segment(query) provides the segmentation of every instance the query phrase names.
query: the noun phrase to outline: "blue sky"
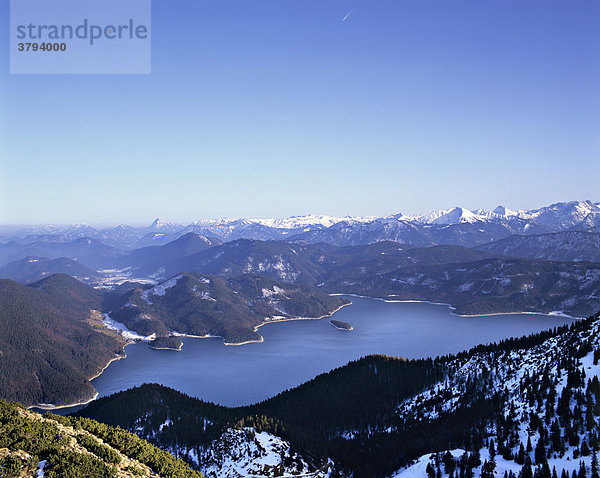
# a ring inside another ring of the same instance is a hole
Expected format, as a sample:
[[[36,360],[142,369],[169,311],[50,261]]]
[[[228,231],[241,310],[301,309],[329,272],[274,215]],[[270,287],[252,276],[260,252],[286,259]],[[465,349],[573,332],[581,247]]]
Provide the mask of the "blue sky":
[[[152,6],[152,75],[9,75],[7,38],[0,48],[0,224],[88,222],[92,223],[147,223],[157,216],[182,222],[205,217],[262,217],[314,213],[338,215],[377,215],[395,212],[413,213],[452,206],[529,208],[569,199],[599,199],[598,188],[600,177],[600,3],[594,0],[556,1],[266,0],[154,0]],[[8,28],[8,2],[2,2],[1,26]]]

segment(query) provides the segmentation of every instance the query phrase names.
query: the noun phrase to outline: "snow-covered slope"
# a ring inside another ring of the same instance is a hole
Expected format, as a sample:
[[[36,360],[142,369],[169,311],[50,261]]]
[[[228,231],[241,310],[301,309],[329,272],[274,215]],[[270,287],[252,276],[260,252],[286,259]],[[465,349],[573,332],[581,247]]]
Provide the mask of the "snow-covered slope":
[[[199,453],[192,451],[188,454],[188,458],[199,466],[200,470],[208,477],[220,478],[247,477],[305,477],[328,478],[331,463],[326,463],[319,468],[309,465],[303,457],[292,451],[289,443],[278,437],[266,432],[257,432],[252,428],[230,428]]]
[[[457,448],[449,451],[454,460],[444,459],[445,452],[427,453],[393,475],[394,478],[426,477],[433,470],[434,476],[449,476],[451,471],[462,467],[468,461],[475,476],[484,476],[483,467],[493,470],[489,476],[519,475],[525,467],[536,468],[536,473],[544,473],[555,468],[559,477],[565,471],[570,477],[574,470],[579,472],[582,462],[590,475],[597,434],[600,411],[600,362],[600,321],[597,316],[589,327],[577,333],[571,332],[549,338],[540,345],[527,349],[508,350],[502,353],[478,353],[465,361],[455,360],[456,371],[445,380],[402,403],[398,408],[397,415],[415,417],[432,423],[467,406],[472,394],[465,391],[474,386],[487,400],[497,400],[500,393],[505,403],[499,417],[489,424],[481,446],[467,453]]]
[[[486,220],[486,216],[475,213],[461,207],[455,207],[450,209],[435,211],[418,217],[416,221],[426,224],[446,225],[464,223],[473,223]]]
[[[265,219],[251,219],[251,221],[262,225],[279,229],[288,229],[293,230],[316,226],[329,227],[340,222],[368,222],[376,218],[374,216],[366,217],[353,217],[349,216],[341,217],[337,217],[325,215],[317,215],[307,214],[309,215],[296,216],[292,216],[288,218],[281,218],[277,219],[273,218]]]
[[[564,203],[557,203],[535,210],[527,211],[522,213],[523,218],[530,218],[536,222],[552,229],[556,231],[569,229],[585,220],[591,221],[597,224],[600,222],[600,206],[588,200],[589,201],[572,201]]]

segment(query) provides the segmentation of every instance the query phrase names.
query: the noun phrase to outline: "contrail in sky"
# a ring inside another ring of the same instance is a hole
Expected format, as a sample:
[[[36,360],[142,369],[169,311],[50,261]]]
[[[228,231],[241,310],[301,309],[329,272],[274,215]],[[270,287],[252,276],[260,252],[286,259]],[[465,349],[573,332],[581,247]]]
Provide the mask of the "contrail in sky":
[[[345,22],[350,16],[353,13],[354,9],[355,8],[352,9],[343,17],[342,22]]]

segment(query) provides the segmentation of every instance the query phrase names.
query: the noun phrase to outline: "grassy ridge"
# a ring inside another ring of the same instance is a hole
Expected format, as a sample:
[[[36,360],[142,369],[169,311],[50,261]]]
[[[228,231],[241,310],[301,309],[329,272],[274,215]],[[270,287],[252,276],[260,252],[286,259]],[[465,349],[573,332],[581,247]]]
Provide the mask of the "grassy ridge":
[[[0,451],[0,476],[7,478],[34,475],[41,461],[45,460],[44,473],[49,478],[81,477],[90,478],[114,478],[118,476],[149,476],[153,473],[163,478],[202,478],[202,474],[190,469],[188,465],[127,431],[101,424],[90,419],[62,417],[50,414],[42,416],[24,409],[20,405],[0,400]]]

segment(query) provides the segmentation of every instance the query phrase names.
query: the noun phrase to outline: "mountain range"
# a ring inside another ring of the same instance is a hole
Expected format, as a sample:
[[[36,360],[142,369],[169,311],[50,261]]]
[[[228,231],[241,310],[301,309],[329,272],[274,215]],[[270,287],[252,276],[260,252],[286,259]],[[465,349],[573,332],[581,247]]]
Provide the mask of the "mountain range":
[[[182,225],[157,219],[148,227],[135,227],[123,225],[105,229],[97,229],[84,224],[62,226],[6,227],[0,228],[0,242],[8,243],[14,241],[23,246],[32,245],[38,246],[45,241],[56,242],[68,242],[80,238],[94,239],[118,249],[137,249],[145,246],[166,244],[187,233],[192,232],[226,242],[237,239],[280,240],[292,238],[312,242],[324,242],[339,245],[366,244],[383,240],[391,240],[412,245],[457,244],[469,247],[516,234],[540,234],[570,230],[597,230],[600,225],[600,204],[588,200],[557,203],[537,209],[513,211],[501,205],[491,211],[479,209],[474,211],[459,207],[413,216],[399,213],[382,217],[341,217],[308,215],[279,219],[231,219],[199,220],[186,225]],[[27,255],[50,256],[33,252]]]

